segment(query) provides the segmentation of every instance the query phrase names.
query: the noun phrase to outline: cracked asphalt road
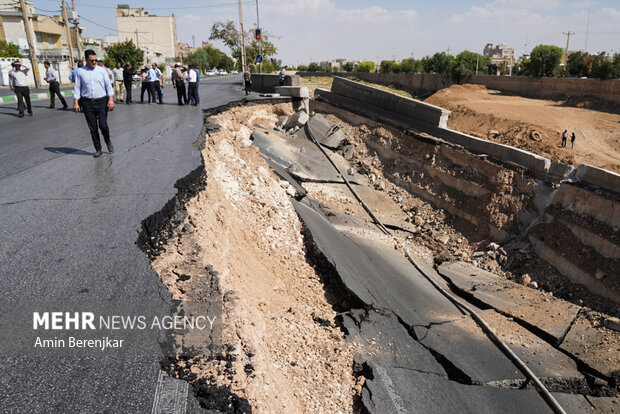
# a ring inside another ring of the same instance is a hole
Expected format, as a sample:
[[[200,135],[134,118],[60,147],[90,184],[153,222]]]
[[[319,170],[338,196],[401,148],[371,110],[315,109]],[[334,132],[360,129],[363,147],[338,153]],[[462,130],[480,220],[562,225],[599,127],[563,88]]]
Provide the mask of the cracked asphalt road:
[[[5,302],[61,304],[66,301],[167,301],[168,294],[146,256],[135,244],[142,220],[162,208],[176,193],[174,183],[201,165],[200,152],[192,146],[202,130],[203,118],[199,108],[177,106],[174,89],[166,87],[165,105],[119,104],[109,117],[112,139],[117,153],[92,159],[93,147],[83,115],[70,112],[46,109],[47,101],[33,101],[34,116],[19,119],[14,105],[0,105],[1,154],[0,160],[0,232],[2,239],[0,250],[0,301]],[[25,355],[0,355],[0,412],[94,412],[127,413],[152,412],[160,370],[157,358],[111,358],[107,357],[71,358],[37,358]],[[226,77],[201,81],[200,91],[203,110],[243,98],[239,77]],[[188,413],[199,409],[192,396],[187,401]]]

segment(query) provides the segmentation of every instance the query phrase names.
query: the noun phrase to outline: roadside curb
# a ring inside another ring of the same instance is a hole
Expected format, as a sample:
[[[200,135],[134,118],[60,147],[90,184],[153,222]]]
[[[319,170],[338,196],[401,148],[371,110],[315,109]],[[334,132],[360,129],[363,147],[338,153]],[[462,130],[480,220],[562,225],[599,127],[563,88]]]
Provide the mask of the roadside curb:
[[[30,94],[30,98],[32,101],[37,100],[48,99],[50,98],[50,94],[51,93],[47,92],[46,93],[42,93]],[[18,98],[14,95],[10,95],[8,96],[4,96],[0,97],[0,103],[5,103],[16,102]],[[72,96],[72,90],[68,90],[64,91],[60,91],[63,96]]]

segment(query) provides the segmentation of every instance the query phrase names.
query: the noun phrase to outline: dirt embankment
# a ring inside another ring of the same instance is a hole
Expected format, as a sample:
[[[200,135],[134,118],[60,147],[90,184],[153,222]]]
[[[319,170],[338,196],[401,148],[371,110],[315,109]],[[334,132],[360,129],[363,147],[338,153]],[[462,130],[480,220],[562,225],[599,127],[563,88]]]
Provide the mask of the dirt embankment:
[[[449,128],[493,141],[517,147],[549,158],[554,161],[577,165],[586,163],[620,173],[620,114],[616,109],[593,104],[584,100],[556,101],[505,95],[498,91],[488,89],[482,85],[454,85],[440,90],[425,101],[452,110],[448,122]],[[561,134],[566,128],[570,136],[566,148],[561,147]],[[576,137],[574,150],[571,148],[570,135],[574,132]],[[601,111],[586,108],[601,108]]]
[[[207,176],[206,189],[187,204],[188,217],[153,265],[175,298],[189,300],[207,289],[192,268],[201,267],[217,273],[223,304],[223,342],[226,348],[222,359],[193,359],[177,362],[176,372],[199,387],[198,396],[204,407],[229,412],[245,412],[249,408],[258,413],[353,413],[354,396],[362,389],[353,373],[352,344],[344,341],[342,333],[335,324],[336,313],[326,297],[322,277],[307,261],[301,232],[302,226],[289,198],[294,189],[275,175],[250,141],[251,129],[255,122],[273,128],[278,116],[291,111],[289,104],[235,108],[211,119],[221,126],[220,131],[208,134],[203,154]],[[222,402],[217,390],[226,390],[233,396]]]

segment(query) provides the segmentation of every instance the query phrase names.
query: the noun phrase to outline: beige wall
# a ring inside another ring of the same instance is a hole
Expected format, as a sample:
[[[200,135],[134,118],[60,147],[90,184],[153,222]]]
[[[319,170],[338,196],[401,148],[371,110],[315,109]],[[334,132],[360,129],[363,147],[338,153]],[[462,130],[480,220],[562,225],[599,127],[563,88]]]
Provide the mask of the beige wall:
[[[522,96],[536,98],[549,98],[573,96],[591,96],[620,104],[620,80],[579,79],[575,78],[532,78],[520,76],[503,76],[477,75],[468,80],[467,83],[481,84],[493,89],[514,92]],[[407,92],[414,93],[421,90],[435,91],[451,85],[449,83],[444,83],[440,75],[434,74],[370,73],[354,73],[340,72],[336,73],[322,72],[296,72],[301,76],[329,76],[356,77],[369,82],[380,84],[389,84],[398,85]]]
[[[147,16],[143,17],[117,17],[117,25],[119,33],[119,42],[131,40],[142,48],[147,48],[147,59],[153,56],[155,52],[160,53],[166,58],[172,58],[178,55],[177,46],[176,21],[174,16]]]

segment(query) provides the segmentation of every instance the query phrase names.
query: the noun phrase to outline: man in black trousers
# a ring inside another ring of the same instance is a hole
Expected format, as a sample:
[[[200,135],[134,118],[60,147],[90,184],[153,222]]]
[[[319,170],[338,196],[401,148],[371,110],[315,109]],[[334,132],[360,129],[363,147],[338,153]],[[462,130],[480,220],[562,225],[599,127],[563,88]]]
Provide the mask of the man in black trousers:
[[[51,66],[50,61],[44,61],[44,67],[46,68],[45,77],[45,81],[49,83],[50,103],[49,109],[55,108],[55,97],[57,94],[63,106],[63,110],[67,108],[68,106],[65,100],[60,91],[60,85],[58,81],[58,76],[56,71]]]
[[[85,116],[94,146],[96,151],[94,157],[96,158],[102,156],[99,129],[101,130],[109,152],[113,154],[114,148],[110,139],[110,134],[107,119],[108,110],[113,110],[114,106],[114,90],[109,76],[107,72],[103,67],[97,66],[97,57],[95,52],[89,49],[85,51],[86,65],[77,70],[73,94],[74,100],[74,109],[76,113],[82,111]]]
[[[183,105],[187,105],[188,101],[185,84],[184,80],[186,76],[180,63],[176,62],[172,75],[173,87],[177,90],[178,105],[182,106]]]
[[[132,101],[132,94],[133,76],[133,72],[131,69],[131,65],[130,63],[126,63],[123,72],[123,80],[126,91],[126,103],[131,105]]]
[[[29,71],[29,68],[22,66],[20,61],[18,60],[11,64],[12,68],[8,73],[10,90],[15,92],[16,96],[17,96],[19,117],[24,117],[24,109],[27,108],[29,116],[33,116],[27,75]],[[24,99],[26,103],[24,106]]]

